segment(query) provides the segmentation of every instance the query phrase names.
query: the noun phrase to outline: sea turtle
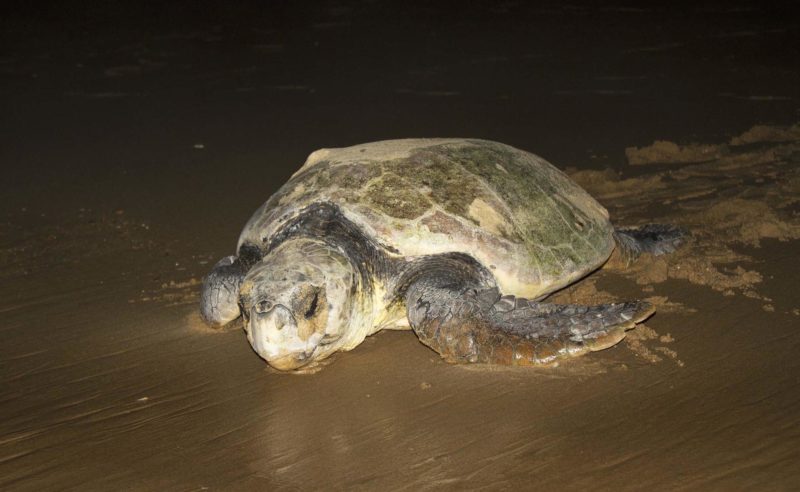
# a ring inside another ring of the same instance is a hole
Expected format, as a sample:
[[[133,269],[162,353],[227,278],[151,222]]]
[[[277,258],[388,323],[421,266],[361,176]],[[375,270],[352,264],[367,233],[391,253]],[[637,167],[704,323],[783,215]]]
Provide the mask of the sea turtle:
[[[473,139],[402,139],[314,151],[302,166],[250,219],[239,237],[237,253],[218,262],[202,284],[201,314],[208,323],[220,326],[242,317],[247,337],[255,351],[272,366],[283,371],[309,367],[335,352],[351,350],[380,329],[412,329],[422,342],[449,362],[524,365],[552,364],[561,359],[607,348],[620,341],[628,330],[655,312],[650,303],[638,301],[592,306],[547,304],[541,299],[604,265],[616,246],[627,259],[646,251],[657,254],[673,250],[681,240],[681,230],[667,226],[651,225],[636,229],[613,229],[606,210],[561,171],[536,155],[496,142]]]

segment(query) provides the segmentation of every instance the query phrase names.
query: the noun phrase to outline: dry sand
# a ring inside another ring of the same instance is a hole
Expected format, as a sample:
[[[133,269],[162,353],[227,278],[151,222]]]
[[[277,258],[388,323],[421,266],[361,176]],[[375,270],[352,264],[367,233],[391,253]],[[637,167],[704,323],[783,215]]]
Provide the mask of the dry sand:
[[[690,16],[670,6],[598,7],[591,2],[494,4],[483,10],[457,5],[377,17],[370,3],[338,3],[308,11],[289,5],[266,13],[245,7],[194,12],[184,2],[130,11],[108,23],[101,5],[80,23],[67,11],[43,19],[0,15],[8,50],[0,55],[2,177],[0,187],[0,490],[530,490],[800,490],[800,296],[797,291],[800,229],[800,143],[796,126],[764,124],[797,121],[800,81],[797,63],[798,15],[775,15],[755,1],[692,7]],[[310,150],[374,139],[472,136],[499,140],[540,154],[562,167],[604,204],[617,224],[674,223],[690,229],[693,238],[672,257],[646,257],[626,270],[617,260],[552,299],[583,303],[647,297],[658,312],[615,347],[553,368],[529,370],[449,366],[408,332],[382,332],[310,376],[277,375],[254,354],[240,329],[208,330],[196,315],[199,281],[219,256],[229,254],[248,215],[297,169]]]

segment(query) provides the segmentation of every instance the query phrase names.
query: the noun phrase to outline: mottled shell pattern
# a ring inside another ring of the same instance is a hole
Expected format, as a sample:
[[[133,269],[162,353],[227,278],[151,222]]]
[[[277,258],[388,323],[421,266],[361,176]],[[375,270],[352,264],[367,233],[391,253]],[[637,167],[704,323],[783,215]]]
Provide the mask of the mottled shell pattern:
[[[336,149],[321,149],[311,154],[303,166],[251,218],[240,236],[239,244],[264,244],[305,208],[314,203],[328,203],[338,206],[346,218],[394,257],[411,257],[452,252],[468,253],[493,273],[501,292],[531,298],[539,298],[580,278],[603,264],[614,249],[613,229],[605,209],[563,173],[540,157],[501,143],[474,139],[403,139],[377,142]]]

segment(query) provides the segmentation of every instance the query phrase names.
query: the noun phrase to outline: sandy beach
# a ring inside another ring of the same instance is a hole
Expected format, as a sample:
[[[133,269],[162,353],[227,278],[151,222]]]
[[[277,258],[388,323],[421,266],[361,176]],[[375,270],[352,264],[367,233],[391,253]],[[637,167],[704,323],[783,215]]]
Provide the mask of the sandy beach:
[[[496,490],[546,488],[561,490],[793,490],[800,488],[800,300],[798,289],[800,245],[800,18],[791,4],[713,3],[676,9],[635,4],[450,4],[401,6],[337,2],[313,7],[281,4],[265,10],[241,2],[229,7],[178,2],[167,8],[88,5],[77,10],[11,8],[2,19],[0,157],[0,484],[2,490]],[[417,136],[490,138],[536,153],[565,171],[608,209],[615,225],[666,223],[685,227],[692,236],[675,255],[645,258],[626,269],[617,260],[548,299],[556,302],[596,303],[647,298],[658,311],[615,347],[552,367],[530,369],[448,365],[409,332],[381,332],[311,375],[278,374],[254,353],[239,326],[211,330],[198,317],[200,281],[219,257],[234,253],[238,234],[249,216],[318,148]]]

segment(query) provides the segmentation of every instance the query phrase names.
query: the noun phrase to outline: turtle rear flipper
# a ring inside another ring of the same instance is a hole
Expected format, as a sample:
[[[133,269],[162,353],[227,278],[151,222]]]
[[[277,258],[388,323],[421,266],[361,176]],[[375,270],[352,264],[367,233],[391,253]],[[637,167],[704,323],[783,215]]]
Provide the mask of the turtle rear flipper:
[[[482,363],[508,365],[548,365],[560,360],[611,347],[623,339],[626,331],[653,314],[654,308],[649,302],[639,301],[591,306],[546,304],[512,296],[499,297],[496,289],[459,289],[426,285],[423,283],[410,287],[408,298],[408,317],[412,327],[423,343],[439,353],[446,361],[454,363]]]
[[[216,263],[212,270],[203,280],[201,295],[201,317],[210,324],[221,326],[234,320],[240,316],[240,311],[238,303],[240,287],[246,272],[238,258],[234,256],[228,256]]]
[[[660,224],[648,224],[640,227],[616,228],[613,234],[617,244],[618,251],[628,264],[636,259],[643,253],[649,253],[656,256],[673,252],[683,243],[689,234],[686,230],[676,226]]]

